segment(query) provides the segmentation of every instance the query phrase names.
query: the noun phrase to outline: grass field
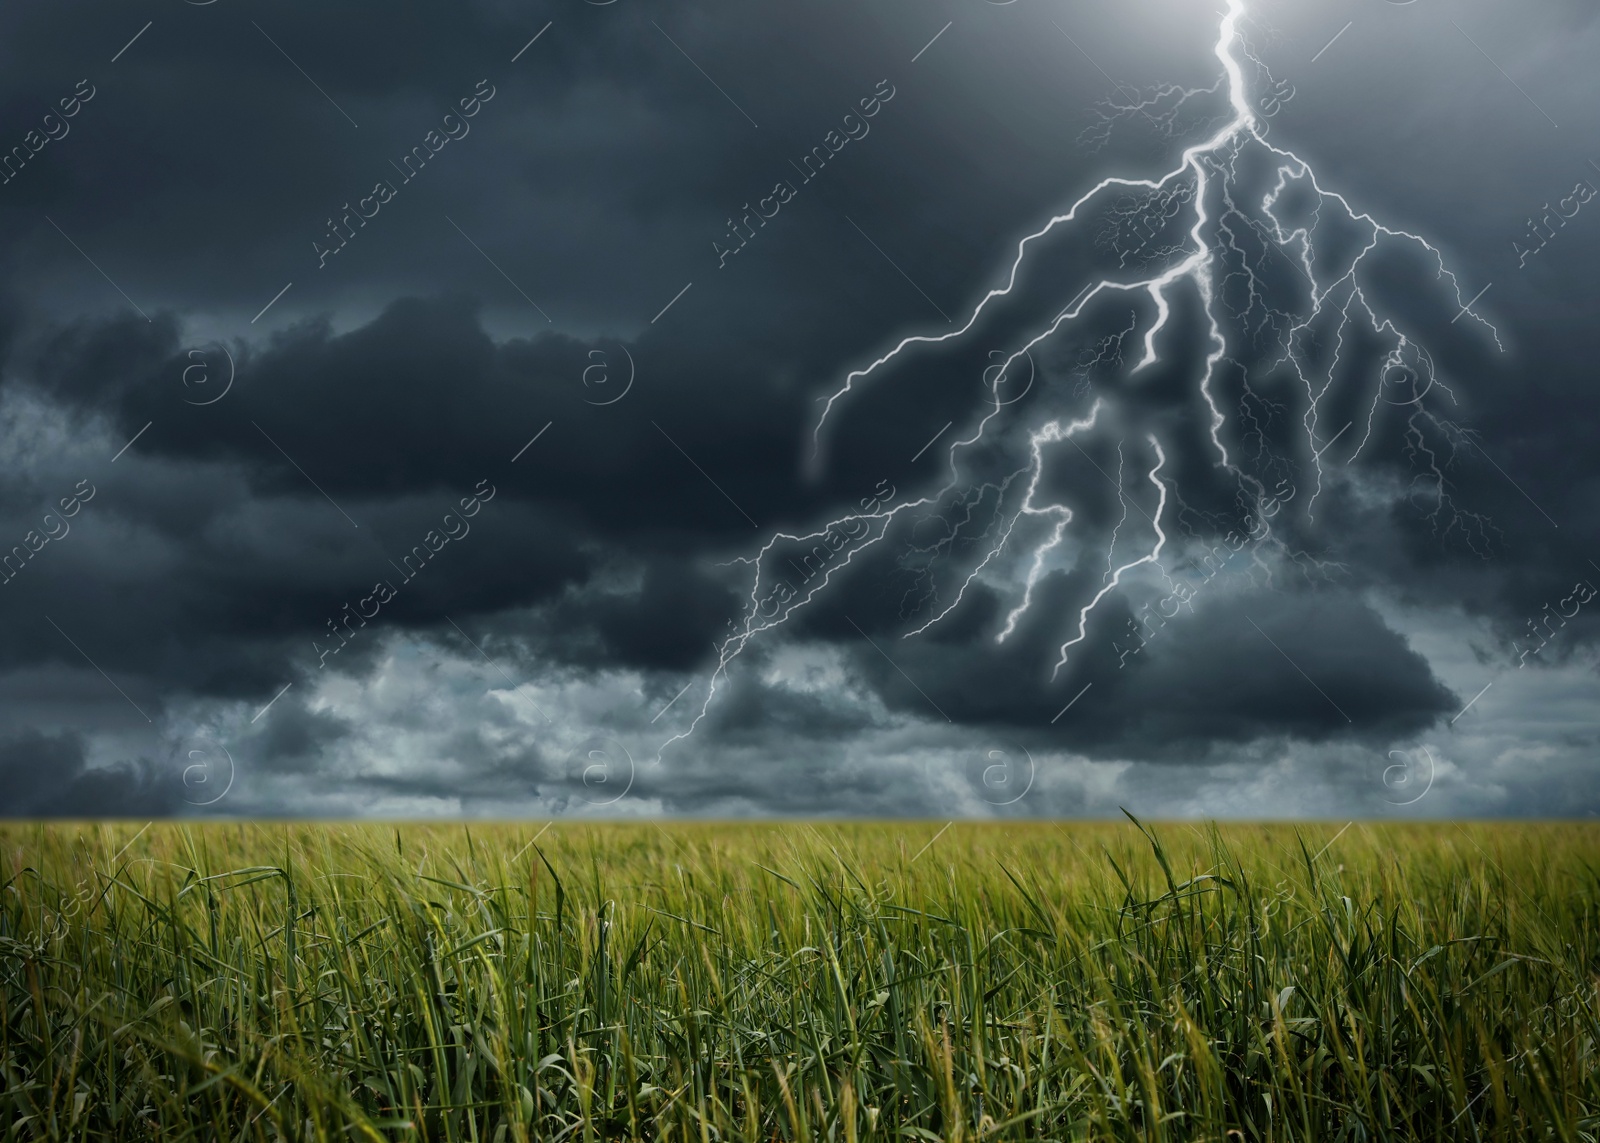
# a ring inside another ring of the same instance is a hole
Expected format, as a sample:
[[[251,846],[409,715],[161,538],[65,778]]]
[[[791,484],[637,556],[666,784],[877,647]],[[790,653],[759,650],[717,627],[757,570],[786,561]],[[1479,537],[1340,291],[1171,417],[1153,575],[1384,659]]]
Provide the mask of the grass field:
[[[1600,1121],[1600,829],[1577,825],[1302,826],[908,825],[573,825],[455,827],[351,825],[0,825],[0,1139],[61,1139],[798,1140],[912,1139],[1595,1140]]]

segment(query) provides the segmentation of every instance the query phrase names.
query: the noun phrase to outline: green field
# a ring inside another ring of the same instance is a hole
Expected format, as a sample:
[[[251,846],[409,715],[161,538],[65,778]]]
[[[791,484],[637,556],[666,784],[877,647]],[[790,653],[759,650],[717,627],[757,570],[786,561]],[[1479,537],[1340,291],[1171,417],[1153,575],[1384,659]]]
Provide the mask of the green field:
[[[807,1140],[865,1139],[1588,1140],[1600,1133],[1600,830],[1584,825],[1252,826],[898,824],[434,826],[264,825],[0,825],[0,1140],[60,1139]]]

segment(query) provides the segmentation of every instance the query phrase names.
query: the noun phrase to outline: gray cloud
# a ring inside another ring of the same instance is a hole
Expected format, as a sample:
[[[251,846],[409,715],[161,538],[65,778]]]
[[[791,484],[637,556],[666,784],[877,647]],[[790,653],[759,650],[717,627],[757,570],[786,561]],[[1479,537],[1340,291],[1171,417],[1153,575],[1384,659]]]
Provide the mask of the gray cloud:
[[[1573,584],[1595,577],[1593,266],[1600,202],[1556,218],[1524,266],[1512,243],[1593,168],[1595,13],[1576,3],[1541,10],[1250,3],[1251,88],[1273,143],[1301,155],[1360,212],[1427,236],[1499,336],[1461,312],[1431,250],[1399,240],[1373,253],[1366,288],[1437,373],[1423,403],[1389,402],[1388,331],[1327,321],[1355,305],[1342,284],[1290,335],[1309,295],[1298,246],[1239,224],[1208,314],[1194,290],[1174,291],[1149,368],[1132,369],[1159,314],[1149,293],[1110,291],[1033,351],[987,422],[994,355],[1034,338],[1098,277],[1147,270],[1183,232],[1142,234],[1115,203],[1036,244],[1017,286],[957,340],[920,344],[853,385],[812,445],[826,398],[903,337],[949,334],[1008,273],[1018,240],[1112,171],[1150,178],[1231,110],[1214,94],[1195,94],[1167,131],[1160,104],[1095,133],[1107,100],[1168,81],[1202,89],[1217,77],[1214,13],[1153,0],[1088,16],[1026,5],[579,5],[537,16],[506,2],[414,7],[224,4],[143,15],[97,0],[72,13],[34,7],[0,12],[0,148],[20,145],[0,200],[0,555],[0,753],[6,814],[320,813],[1101,813],[1125,801],[1173,813],[1550,813],[1588,810],[1596,627]],[[1336,279],[1367,238],[1290,172],[1282,217],[1317,229],[1316,274]],[[189,743],[226,743],[239,772],[227,798],[207,807],[180,780]],[[1403,807],[1383,781],[1391,750],[1438,759],[1426,799]],[[867,503],[897,508],[891,525],[830,549],[820,534]],[[1257,147],[1233,171],[1246,209],[1284,177]],[[590,742],[624,749],[630,778],[586,781]],[[1269,533],[1216,572],[1218,546],[1253,526],[1283,498]],[[992,752],[1031,759],[1026,797],[998,777]],[[740,640],[774,613],[826,583],[779,627]],[[1218,313],[1230,342],[1201,389]],[[1286,336],[1325,392],[1284,368]],[[1163,561],[1116,570],[1161,540]],[[1180,584],[1195,600],[1151,619]],[[1030,437],[1055,420],[1034,472]],[[1019,512],[1030,485],[1050,512]]]

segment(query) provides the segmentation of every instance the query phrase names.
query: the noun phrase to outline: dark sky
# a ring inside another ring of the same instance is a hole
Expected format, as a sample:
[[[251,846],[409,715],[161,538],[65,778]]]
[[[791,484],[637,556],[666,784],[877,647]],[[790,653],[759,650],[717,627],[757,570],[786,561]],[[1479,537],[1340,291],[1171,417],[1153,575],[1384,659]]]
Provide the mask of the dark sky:
[[[1596,654],[1595,255],[1600,249],[1600,36],[1591,4],[1141,0],[1102,9],[1042,0],[377,4],[65,0],[0,11],[0,459],[0,813],[23,816],[1084,815],[1228,816],[1589,815],[1598,811]]]

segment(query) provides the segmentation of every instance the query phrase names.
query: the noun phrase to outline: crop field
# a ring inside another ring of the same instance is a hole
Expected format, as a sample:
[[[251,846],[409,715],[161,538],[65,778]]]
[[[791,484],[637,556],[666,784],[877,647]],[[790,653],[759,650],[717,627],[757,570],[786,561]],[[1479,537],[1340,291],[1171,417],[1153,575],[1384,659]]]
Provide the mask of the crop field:
[[[828,1140],[1138,1139],[1219,1141],[1596,1140],[1600,1127],[1600,829],[1585,825],[1162,825],[1122,824],[579,825],[0,825],[0,1140]]]

